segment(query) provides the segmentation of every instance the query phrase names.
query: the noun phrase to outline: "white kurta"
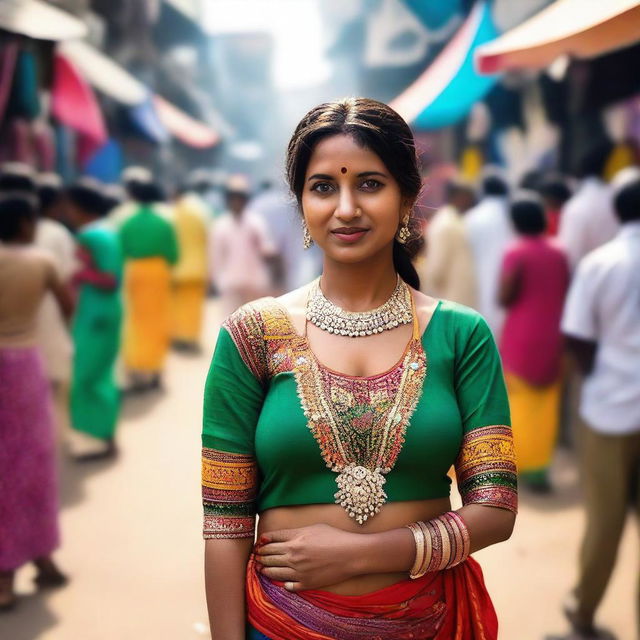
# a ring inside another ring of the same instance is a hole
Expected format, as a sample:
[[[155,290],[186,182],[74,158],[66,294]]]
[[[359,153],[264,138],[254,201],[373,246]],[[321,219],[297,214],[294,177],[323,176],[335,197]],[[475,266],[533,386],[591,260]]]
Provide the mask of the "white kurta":
[[[476,306],[476,285],[472,255],[462,217],[453,206],[446,205],[437,212],[429,223],[426,233],[426,253],[425,258],[419,268],[419,274],[421,281],[421,290],[430,295],[469,306]]]
[[[477,310],[484,316],[496,339],[499,337],[504,319],[504,312],[498,303],[499,278],[503,255],[507,246],[515,237],[509,214],[507,197],[487,196],[465,215],[464,219],[468,240],[473,254],[477,287]]]
[[[619,224],[613,210],[611,189],[603,181],[597,178],[592,177],[584,180],[574,195],[564,206],[560,220],[558,239],[566,250],[573,270],[579,261],[590,252],[606,243],[614,237],[619,229]]]

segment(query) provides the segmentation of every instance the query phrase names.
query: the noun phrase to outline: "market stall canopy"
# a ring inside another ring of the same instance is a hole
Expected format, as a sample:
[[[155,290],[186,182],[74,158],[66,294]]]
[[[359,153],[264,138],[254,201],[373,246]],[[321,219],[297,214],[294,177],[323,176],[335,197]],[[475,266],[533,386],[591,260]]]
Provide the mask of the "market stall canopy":
[[[640,39],[640,0],[558,0],[534,16],[495,40],[479,48],[476,54],[476,64],[479,71],[486,74],[520,68],[544,68],[560,56],[565,55],[580,58],[591,58],[632,44]]]
[[[197,120],[160,96],[156,95],[153,98],[153,103],[160,121],[172,135],[183,143],[191,147],[204,149],[214,146],[219,142],[220,138],[219,134],[206,124]]]
[[[196,0],[165,0],[166,3],[197,24],[199,21],[200,16],[199,5]]]
[[[473,56],[477,47],[495,38],[497,34],[491,15],[488,2],[480,0],[474,7],[465,22],[438,56],[416,81],[394,100],[390,103],[393,108],[417,129],[426,130],[440,128],[454,124],[467,115],[475,102],[482,99],[495,83],[497,78],[479,75],[474,67]]]
[[[39,0],[0,0],[0,28],[36,39],[56,41],[85,37],[88,32],[87,26],[80,20],[74,16],[64,11]]]
[[[148,92],[147,88],[132,75],[110,58],[86,42],[79,40],[68,40],[59,45],[58,52],[70,61],[82,74],[93,87],[122,104],[132,106],[142,103],[146,99]]]
[[[107,141],[107,130],[102,113],[95,95],[80,73],[64,56],[57,54],[54,59],[54,76],[52,88],[51,103],[52,115],[60,122],[88,139],[95,145],[100,146]]]

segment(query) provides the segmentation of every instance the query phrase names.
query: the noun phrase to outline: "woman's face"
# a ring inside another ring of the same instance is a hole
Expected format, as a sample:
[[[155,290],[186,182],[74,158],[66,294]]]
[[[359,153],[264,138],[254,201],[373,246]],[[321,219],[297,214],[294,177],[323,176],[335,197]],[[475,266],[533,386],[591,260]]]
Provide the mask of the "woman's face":
[[[340,134],[323,139],[314,148],[307,168],[302,195],[302,208],[311,236],[328,257],[340,262],[354,263],[362,261],[391,248],[393,239],[403,218],[410,210],[402,195],[399,185],[376,154],[369,149],[361,147],[349,136]]]

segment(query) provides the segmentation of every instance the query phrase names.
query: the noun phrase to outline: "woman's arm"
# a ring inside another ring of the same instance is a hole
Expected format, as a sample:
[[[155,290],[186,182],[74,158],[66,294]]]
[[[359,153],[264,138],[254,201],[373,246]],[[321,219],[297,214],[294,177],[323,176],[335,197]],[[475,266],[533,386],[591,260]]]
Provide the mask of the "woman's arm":
[[[253,544],[252,538],[243,538],[239,539],[206,539],[205,554],[205,574],[206,596],[211,634],[212,638],[224,640],[245,640],[246,617],[245,604],[245,581],[246,567]]]
[[[499,284],[498,297],[498,304],[504,308],[511,306],[517,299],[520,293],[522,279],[520,268],[512,268],[508,270],[503,270]]]
[[[118,285],[118,278],[111,273],[104,271],[100,271],[94,263],[90,253],[86,248],[79,247],[77,251],[77,257],[81,266],[79,270],[74,274],[73,279],[74,284],[79,284],[86,283],[106,291],[112,291],[116,289]]]
[[[61,279],[56,268],[52,264],[50,271],[47,284],[49,289],[53,295],[65,320],[69,322],[73,314],[75,307],[74,299],[72,293],[67,285]]]
[[[291,590],[317,589],[358,576],[385,573],[409,572],[416,558],[416,546],[413,534],[408,528],[402,527],[384,532],[369,534],[352,533],[323,524],[300,528],[264,533],[258,542],[257,559],[262,566],[261,572],[269,578],[294,583]],[[506,509],[470,503],[457,511],[466,525],[471,541],[471,552],[476,551],[508,539],[512,533],[516,514]]]

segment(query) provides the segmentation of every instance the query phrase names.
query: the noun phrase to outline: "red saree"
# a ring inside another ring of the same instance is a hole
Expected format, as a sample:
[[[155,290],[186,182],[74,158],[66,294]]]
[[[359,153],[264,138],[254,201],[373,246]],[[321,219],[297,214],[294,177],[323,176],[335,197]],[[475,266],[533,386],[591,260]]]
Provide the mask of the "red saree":
[[[248,565],[246,585],[248,620],[252,627],[273,640],[497,640],[498,619],[484,584],[481,568],[472,558],[449,570],[430,573],[416,580],[407,580],[362,596],[345,596],[319,590],[311,590],[295,593],[286,592],[281,582],[272,581],[257,573],[253,556]]]

